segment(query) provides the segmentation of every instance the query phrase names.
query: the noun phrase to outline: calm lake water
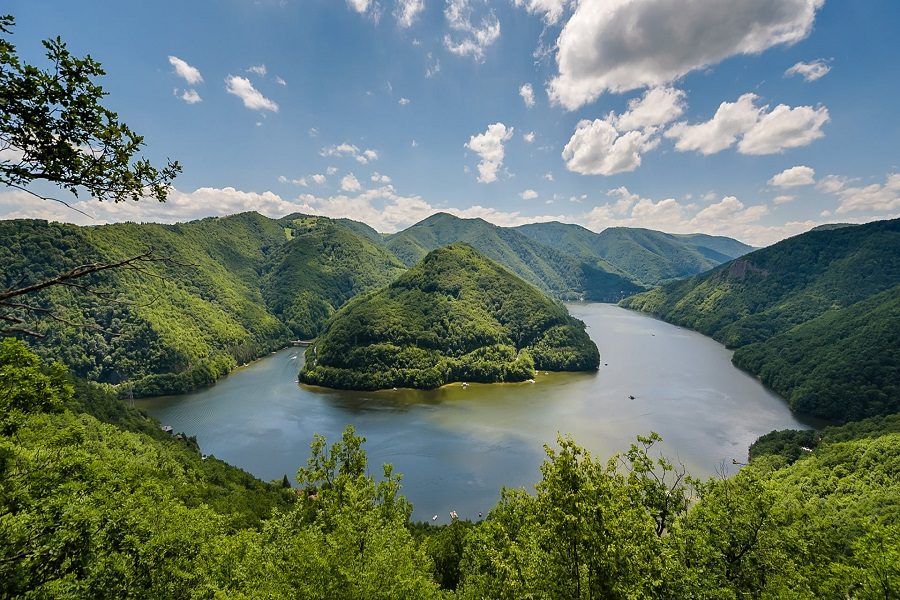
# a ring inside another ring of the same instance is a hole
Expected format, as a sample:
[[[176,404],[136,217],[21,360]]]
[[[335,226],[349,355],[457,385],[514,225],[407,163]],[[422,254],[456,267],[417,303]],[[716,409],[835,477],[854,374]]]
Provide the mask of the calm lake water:
[[[476,518],[479,511],[486,512],[498,501],[500,486],[533,488],[544,456],[543,445],[554,443],[558,433],[571,434],[577,442],[603,458],[627,449],[637,435],[657,431],[664,439],[662,452],[683,463],[693,475],[710,476],[725,463],[730,472],[732,459],[744,462],[750,442],[773,429],[807,428],[790,413],[784,401],[730,363],[731,352],[707,337],[609,304],[571,304],[570,313],[585,322],[603,357],[598,373],[539,374],[534,384],[451,385],[434,391],[349,392],[297,385],[296,377],[303,360],[303,349],[286,349],[240,369],[207,390],[188,395],[143,400],[139,404],[162,422],[197,438],[203,451],[250,471],[265,480],[291,476],[306,462],[313,433],[321,433],[334,442],[349,423],[365,438],[371,473],[380,475],[380,464],[390,462],[404,477],[404,494],[414,503],[416,520],[439,515],[439,522],[449,522],[448,512],[455,509],[462,518]]]

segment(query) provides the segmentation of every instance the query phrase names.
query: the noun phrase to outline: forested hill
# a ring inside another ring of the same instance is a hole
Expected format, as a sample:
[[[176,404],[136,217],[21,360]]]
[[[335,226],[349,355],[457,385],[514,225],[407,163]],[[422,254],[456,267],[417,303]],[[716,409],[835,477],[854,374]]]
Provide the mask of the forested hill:
[[[584,260],[579,257],[535,241],[513,229],[496,226],[481,219],[463,219],[444,213],[438,213],[402,231],[386,237],[386,247],[408,266],[415,264],[431,251],[446,245],[458,242],[466,243],[485,256],[499,263],[532,284],[561,299],[580,299],[598,301],[614,301],[647,288],[634,282],[631,275],[602,260]]]
[[[252,212],[221,218],[210,218],[177,225],[127,224],[81,227],[41,221],[0,221],[0,284],[4,289],[41,280],[86,263],[120,260],[152,249],[164,262],[141,263],[140,270],[113,269],[79,281],[79,287],[54,286],[27,300],[42,310],[23,315],[40,337],[28,336],[29,343],[42,355],[62,360],[79,376],[105,383],[133,382],[134,395],[179,393],[209,384],[235,366],[286,344],[290,338],[315,336],[333,311],[355,294],[388,284],[405,268],[373,240],[357,232],[363,228],[325,218],[294,215],[276,221]]]
[[[811,231],[754,252],[711,271],[625,300],[622,305],[647,312],[674,323],[693,328],[737,349],[733,362],[761,378],[763,382],[785,397],[796,411],[840,422],[900,411],[900,219],[849,227]]]
[[[536,370],[593,370],[599,365],[599,353],[580,322],[568,315],[565,307],[465,244],[454,244],[433,251],[386,289],[352,300],[334,316],[314,346],[307,351],[307,359],[300,376],[302,382],[340,388],[373,389],[396,387],[434,388],[452,381],[523,381],[534,377]]]
[[[650,286],[700,273],[752,251],[752,247],[731,238],[701,234],[675,235],[647,229],[618,227],[608,228],[599,234],[577,225],[554,222],[523,225],[515,229],[538,242],[588,262],[614,266],[618,271],[626,273],[635,281],[646,286]]]

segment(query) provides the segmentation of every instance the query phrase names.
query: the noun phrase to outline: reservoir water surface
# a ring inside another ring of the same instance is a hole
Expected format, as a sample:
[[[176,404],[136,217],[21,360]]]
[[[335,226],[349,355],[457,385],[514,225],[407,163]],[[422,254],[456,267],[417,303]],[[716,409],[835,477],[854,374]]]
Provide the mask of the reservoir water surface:
[[[473,519],[496,504],[501,486],[534,488],[544,454],[543,444],[553,444],[558,434],[568,435],[602,459],[628,448],[636,436],[655,431],[665,438],[660,450],[696,476],[711,476],[723,468],[733,472],[732,460],[743,462],[753,439],[774,429],[807,428],[789,412],[786,402],[730,363],[731,352],[708,337],[609,304],[569,304],[570,313],[585,322],[603,357],[597,373],[539,373],[535,383],[450,385],[433,391],[399,390],[372,392],[339,391],[297,385],[296,377],[303,360],[303,349],[286,349],[241,368],[208,389],[193,394],[140,401],[139,405],[165,424],[197,437],[202,450],[267,480],[293,475],[308,457],[310,441],[316,432],[335,442],[349,423],[365,438],[371,474],[380,476],[382,463],[390,462],[403,476],[403,493],[414,503],[414,518],[424,520],[437,513],[440,522],[447,522],[450,509]]]

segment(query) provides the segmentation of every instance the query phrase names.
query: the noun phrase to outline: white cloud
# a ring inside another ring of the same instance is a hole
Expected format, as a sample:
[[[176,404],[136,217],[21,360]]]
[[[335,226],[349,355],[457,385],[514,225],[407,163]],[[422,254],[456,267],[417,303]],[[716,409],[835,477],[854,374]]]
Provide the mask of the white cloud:
[[[699,232],[728,236],[759,246],[767,245],[790,236],[807,231],[820,223],[816,221],[794,221],[776,225],[763,225],[759,221],[770,212],[766,205],[745,206],[741,201],[732,196],[723,197],[720,201],[702,208],[695,204],[683,204],[671,198],[655,201],[630,192],[627,188],[621,187],[608,191],[614,201],[593,208],[584,218],[586,226],[596,231],[615,226],[642,227],[674,233],[690,233]]]
[[[535,100],[533,88],[531,84],[527,83],[522,85],[519,89],[519,93],[527,107],[530,108],[535,105]]]
[[[847,177],[834,175],[827,175],[819,181],[816,188],[827,193],[836,193],[845,188],[847,184],[854,180]]]
[[[813,168],[807,166],[799,165],[787,169],[773,176],[769,181],[768,184],[780,187],[792,187],[808,185],[813,185],[815,182],[815,172]]]
[[[354,192],[359,191],[363,188],[360,183],[353,173],[349,173],[342,178],[340,184],[341,190],[347,192]]]
[[[718,63],[728,57],[740,54],[758,54],[775,45],[796,43],[811,32],[817,10],[823,5],[824,0],[694,0],[690,2],[668,2],[660,0],[581,0],[560,34],[556,44],[558,75],[549,84],[549,95],[553,101],[572,111],[593,101],[606,91],[619,92],[669,83],[694,70]]]
[[[428,65],[426,68],[425,77],[430,78],[434,77],[441,69],[441,65],[439,59],[433,57],[432,53],[428,51],[427,56]]]
[[[199,70],[185,61],[175,56],[170,56],[168,58],[169,63],[173,66],[175,72],[178,76],[183,78],[188,84],[193,85],[203,82],[203,78]]]
[[[367,11],[371,3],[371,0],[347,0],[347,2],[352,9],[361,14],[365,14]]]
[[[308,131],[308,137],[313,138],[318,137],[319,133],[318,129],[314,127],[311,127]]]
[[[651,132],[631,131],[621,134],[608,119],[583,120],[578,123],[574,132],[562,152],[562,157],[566,162],[566,167],[571,171],[582,174],[607,175],[635,170],[641,163],[641,153],[655,146]]]
[[[288,182],[288,178],[287,177],[283,175],[279,175],[277,179],[279,183],[286,183]]]
[[[394,14],[399,26],[403,28],[408,28],[412,26],[419,15],[424,9],[424,0],[398,0]]]
[[[768,105],[758,107],[755,103],[758,98],[754,93],[746,93],[735,102],[723,102],[709,121],[691,125],[685,122],[680,122],[670,127],[665,136],[676,140],[675,148],[680,151],[696,151],[706,155],[717,153],[737,143],[738,153],[757,155],[779,153],[785,149],[807,145],[813,141],[824,136],[822,128],[830,119],[827,107],[813,108],[809,106],[790,107],[782,104],[769,111]]]
[[[279,76],[275,76],[275,81],[278,85],[285,86],[287,85],[287,83],[283,78]]]
[[[713,117],[708,121],[690,126],[685,122],[681,122],[674,125],[666,132],[665,137],[676,139],[676,149],[680,151],[697,151],[706,155],[719,152],[731,146],[736,142],[739,135],[748,130],[758,121],[760,109],[756,107],[754,103],[756,96],[752,93],[743,95],[734,103],[722,102]]]
[[[524,200],[530,200],[538,198],[538,193],[532,189],[526,189],[518,195]]]
[[[238,97],[242,100],[245,107],[252,110],[266,110],[277,113],[279,109],[278,104],[262,95],[252,84],[249,80],[243,77],[230,75],[226,79],[226,91]]]
[[[554,177],[552,173],[553,172],[548,172],[543,175],[543,178],[548,181],[552,182],[554,181]]]
[[[831,70],[831,66],[823,59],[819,59],[808,63],[798,62],[784,72],[784,76],[789,77],[795,75],[799,75],[803,77],[805,81],[810,82],[815,81],[825,76]]]
[[[510,140],[513,134],[513,128],[508,128],[501,122],[490,124],[484,133],[471,136],[465,147],[479,155],[481,160],[478,164],[479,174],[477,180],[483,183],[490,183],[496,181],[498,168],[502,165],[504,157],[504,142]]]
[[[774,204],[779,205],[791,202],[797,199],[797,195],[777,195],[773,200]]]
[[[330,176],[332,176],[338,173],[338,168],[333,166],[329,166],[326,170],[326,174]]]
[[[533,143],[535,139],[535,134],[534,131],[523,134],[523,140],[527,143]]]
[[[194,104],[198,103],[202,101],[202,99],[196,90],[192,89],[187,90],[183,90],[181,94],[177,96],[185,102],[189,104]]]
[[[484,16],[477,25],[473,21],[471,0],[447,0],[444,13],[448,26],[456,35],[446,34],[443,40],[445,48],[450,52],[462,56],[470,56],[478,61],[483,61],[485,49],[500,38],[500,23],[495,14],[491,12]]]
[[[627,111],[621,115],[615,118],[614,124],[620,130],[634,130],[663,125],[675,120],[683,114],[685,109],[685,95],[683,91],[668,87],[657,87],[648,90],[639,98],[635,98],[629,101]]]
[[[514,4],[518,7],[524,6],[529,13],[534,14],[542,14],[545,21],[548,25],[555,24],[562,16],[565,10],[574,0],[514,0]]]
[[[900,173],[892,173],[887,176],[884,184],[875,184],[852,187],[843,186],[834,192],[841,200],[835,213],[842,214],[850,212],[886,212],[900,210]]]
[[[320,155],[324,157],[334,156],[337,157],[351,157],[361,164],[367,164],[379,158],[377,151],[370,149],[361,150],[355,145],[351,144],[345,143],[325,147],[320,150]],[[329,166],[329,170],[333,168]]]
[[[259,76],[264,77],[267,73],[267,67],[263,64],[255,65],[248,68],[247,71],[255,74]]]
[[[292,183],[303,187],[308,187],[308,183],[307,178],[303,177],[301,178],[291,180]]]
[[[398,100],[398,105],[404,106],[408,105],[411,102],[408,98],[402,97]]]
[[[389,184],[393,181],[389,176],[381,174],[376,171],[371,176],[371,181],[375,183],[382,184]]]

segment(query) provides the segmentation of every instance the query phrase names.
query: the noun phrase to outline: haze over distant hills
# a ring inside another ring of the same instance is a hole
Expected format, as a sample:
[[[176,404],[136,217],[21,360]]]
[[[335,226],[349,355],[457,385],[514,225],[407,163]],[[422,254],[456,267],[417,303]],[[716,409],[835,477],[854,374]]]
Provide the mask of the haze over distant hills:
[[[597,234],[574,225],[547,223],[513,229],[439,213],[396,234],[384,235],[357,221],[295,214],[273,220],[254,212],[171,225],[127,223],[86,227],[32,220],[0,221],[4,244],[0,251],[0,285],[6,287],[51,276],[80,264],[126,258],[153,248],[156,255],[174,258],[177,264],[151,263],[139,274],[133,271],[107,271],[86,282],[104,297],[60,285],[39,294],[37,302],[61,321],[44,312],[29,316],[42,338],[32,340],[33,347],[45,356],[61,359],[79,376],[102,382],[132,382],[135,395],[179,393],[209,384],[235,366],[285,344],[290,338],[314,338],[331,315],[355,295],[386,286],[433,249],[462,241],[549,294],[564,300],[616,301],[661,281],[693,274],[750,248],[734,240],[704,236],[677,236],[646,230],[617,229]]]

